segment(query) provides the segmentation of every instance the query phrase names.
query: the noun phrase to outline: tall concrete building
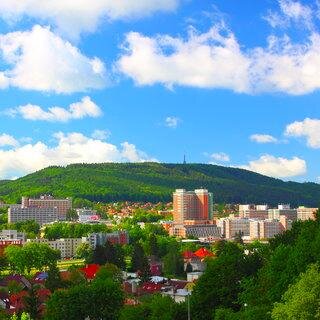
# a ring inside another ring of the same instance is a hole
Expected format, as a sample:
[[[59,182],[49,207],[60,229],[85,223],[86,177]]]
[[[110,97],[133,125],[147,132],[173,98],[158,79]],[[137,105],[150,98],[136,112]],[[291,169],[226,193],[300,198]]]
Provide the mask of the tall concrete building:
[[[32,207],[41,208],[57,208],[58,218],[60,220],[65,220],[68,210],[72,208],[72,202],[71,198],[61,199],[55,199],[53,196],[49,195],[43,195],[38,199],[30,198],[26,197],[22,197],[22,208],[28,208]]]
[[[70,198],[64,199],[56,199],[51,196],[44,195],[37,199],[33,199],[26,197],[22,197],[21,205],[13,205],[9,207],[8,214],[8,222],[12,223],[21,221],[34,220],[41,225],[55,221],[66,220],[67,211],[72,208],[72,201]]]
[[[34,207],[23,207],[20,205],[13,205],[9,207],[8,212],[8,222],[11,223],[16,223],[14,222],[33,220],[40,224],[41,225],[59,220],[58,209],[55,207],[44,208]]]
[[[301,206],[297,208],[297,219],[300,220],[307,220],[312,219],[310,220],[315,220],[315,213],[316,213],[318,209],[316,208],[309,208],[302,206]]]
[[[212,220],[213,216],[213,200],[212,193],[210,193],[205,189],[197,189],[193,191],[187,191],[184,189],[177,189],[173,194],[173,219],[175,223],[185,223],[186,221],[203,222],[207,221]]]

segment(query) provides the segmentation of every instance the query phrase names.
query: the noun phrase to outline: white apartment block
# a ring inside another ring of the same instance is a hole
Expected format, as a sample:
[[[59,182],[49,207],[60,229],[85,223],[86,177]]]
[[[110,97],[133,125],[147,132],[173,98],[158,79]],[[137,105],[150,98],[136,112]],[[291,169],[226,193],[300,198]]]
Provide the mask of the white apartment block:
[[[81,244],[83,243],[83,239],[79,238],[63,238],[55,240],[50,240],[42,238],[38,238],[40,239],[28,239],[27,242],[41,243],[45,243],[53,249],[58,250],[61,252],[61,258],[63,259],[67,258],[71,258],[75,256],[77,247]]]
[[[22,205],[20,205],[24,208],[34,207],[43,208],[56,208],[58,213],[59,220],[65,220],[68,210],[72,208],[72,200],[71,198],[61,199],[56,199],[52,196],[48,195],[43,195],[38,199],[30,198],[26,197],[22,197]]]
[[[250,238],[251,240],[260,239],[268,239],[272,238],[276,235],[286,230],[290,229],[292,225],[292,221],[290,220],[285,216],[280,216],[280,220],[271,219],[261,220],[250,220]]]
[[[289,219],[295,221],[297,218],[297,210],[295,209],[291,209],[289,204],[282,204],[277,206],[279,207],[275,209],[269,209],[268,212],[268,219],[275,219],[279,220],[280,218],[280,216],[285,216]]]
[[[13,223],[23,221],[33,220],[40,224],[41,225],[59,220],[58,208],[54,207],[43,208],[39,207],[24,207],[20,205],[13,205],[9,207],[8,212],[8,221],[9,223]]]
[[[26,240],[26,234],[22,232],[18,232],[17,230],[1,230],[0,233],[0,240],[22,240],[20,241],[25,242]]]
[[[237,233],[241,232],[243,236],[249,236],[250,234],[250,220],[246,218],[236,218],[232,219],[228,218],[223,218],[218,220],[217,225],[220,229],[221,231],[221,235],[225,237],[226,239],[230,239],[234,238]]]
[[[315,213],[316,213],[318,209],[316,208],[308,208],[303,206],[299,206],[297,210],[297,219],[299,220],[303,220],[303,221],[311,219],[312,220],[316,219],[315,218]]]

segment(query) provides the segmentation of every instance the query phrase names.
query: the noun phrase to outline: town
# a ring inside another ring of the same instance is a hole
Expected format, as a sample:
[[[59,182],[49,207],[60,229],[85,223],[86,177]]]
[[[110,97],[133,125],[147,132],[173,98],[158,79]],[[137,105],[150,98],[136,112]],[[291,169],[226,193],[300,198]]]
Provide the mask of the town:
[[[193,191],[178,188],[173,194],[173,203],[132,203],[128,202],[105,204],[97,203],[91,208],[74,208],[71,198],[59,199],[49,195],[43,195],[38,198],[22,197],[21,204],[8,205],[1,202],[2,217],[7,216],[7,222],[3,221],[0,237],[1,268],[2,272],[0,304],[4,315],[18,315],[33,310],[32,319],[42,318],[46,313],[47,301],[49,310],[51,295],[55,290],[86,282],[90,283],[106,272],[117,278],[121,285],[119,289],[124,298],[124,306],[130,307],[143,304],[146,296],[157,298],[159,294],[163,297],[170,297],[177,306],[188,303],[198,279],[203,275],[210,260],[216,259],[219,248],[224,241],[241,244],[266,243],[271,239],[290,229],[296,221],[316,220],[317,208],[309,208],[302,206],[291,208],[289,204],[279,204],[276,209],[264,204],[242,204],[224,205],[223,210],[217,211],[218,205],[214,203],[214,195],[205,189],[197,189]],[[32,294],[36,297],[36,307],[27,302]],[[190,313],[190,309],[186,308],[181,313]],[[51,279],[55,273],[55,282]]]

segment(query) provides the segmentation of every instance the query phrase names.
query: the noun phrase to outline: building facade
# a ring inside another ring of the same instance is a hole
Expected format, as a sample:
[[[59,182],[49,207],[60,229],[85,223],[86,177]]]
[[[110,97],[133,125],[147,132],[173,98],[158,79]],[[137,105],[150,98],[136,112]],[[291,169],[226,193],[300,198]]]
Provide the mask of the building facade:
[[[316,213],[318,209],[316,208],[309,208],[302,206],[301,206],[297,208],[297,219],[299,220],[303,220],[303,221],[311,219],[311,220],[315,220],[315,213]]]
[[[22,197],[22,205],[20,205],[24,208],[28,208],[33,207],[46,209],[49,208],[57,208],[57,211],[59,220],[65,220],[68,210],[72,209],[72,200],[71,198],[61,199],[56,199],[52,196],[48,195],[43,195],[38,199],[30,198],[26,197]]]
[[[8,212],[8,221],[9,223],[13,223],[23,221],[33,220],[40,224],[41,225],[59,220],[58,208],[54,207],[43,208],[39,207],[24,207],[20,205],[14,205],[9,207]]]
[[[74,256],[76,255],[76,251],[78,246],[84,242],[81,238],[64,238],[53,240],[43,239],[45,238],[40,238],[38,239],[28,239],[27,242],[39,243],[43,243],[48,245],[49,246],[53,249],[58,250],[61,252],[61,257],[62,259],[75,257]]]
[[[175,223],[184,223],[185,220],[192,221],[207,221],[212,220],[213,216],[213,200],[212,193],[210,193],[205,189],[197,189],[193,191],[187,191],[184,189],[177,189],[173,194],[173,219]]]

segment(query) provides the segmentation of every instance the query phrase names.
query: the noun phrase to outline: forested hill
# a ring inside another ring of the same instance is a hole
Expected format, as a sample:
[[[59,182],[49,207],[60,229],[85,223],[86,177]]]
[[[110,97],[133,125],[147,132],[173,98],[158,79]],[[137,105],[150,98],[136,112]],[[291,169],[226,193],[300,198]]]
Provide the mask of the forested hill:
[[[294,205],[319,206],[320,200],[320,184],[287,182],[277,179],[271,178],[241,169],[203,164],[170,164],[148,163],[105,163],[103,164],[77,164],[64,167],[50,167],[13,181],[1,181],[0,186],[0,198],[11,203],[19,201],[22,195],[35,196],[46,193],[50,193],[57,197],[72,197],[104,202],[115,201],[172,201],[172,191],[177,188],[183,188],[192,190],[196,188],[205,187],[214,194],[214,202],[225,203],[266,203],[270,204],[287,203]]]

